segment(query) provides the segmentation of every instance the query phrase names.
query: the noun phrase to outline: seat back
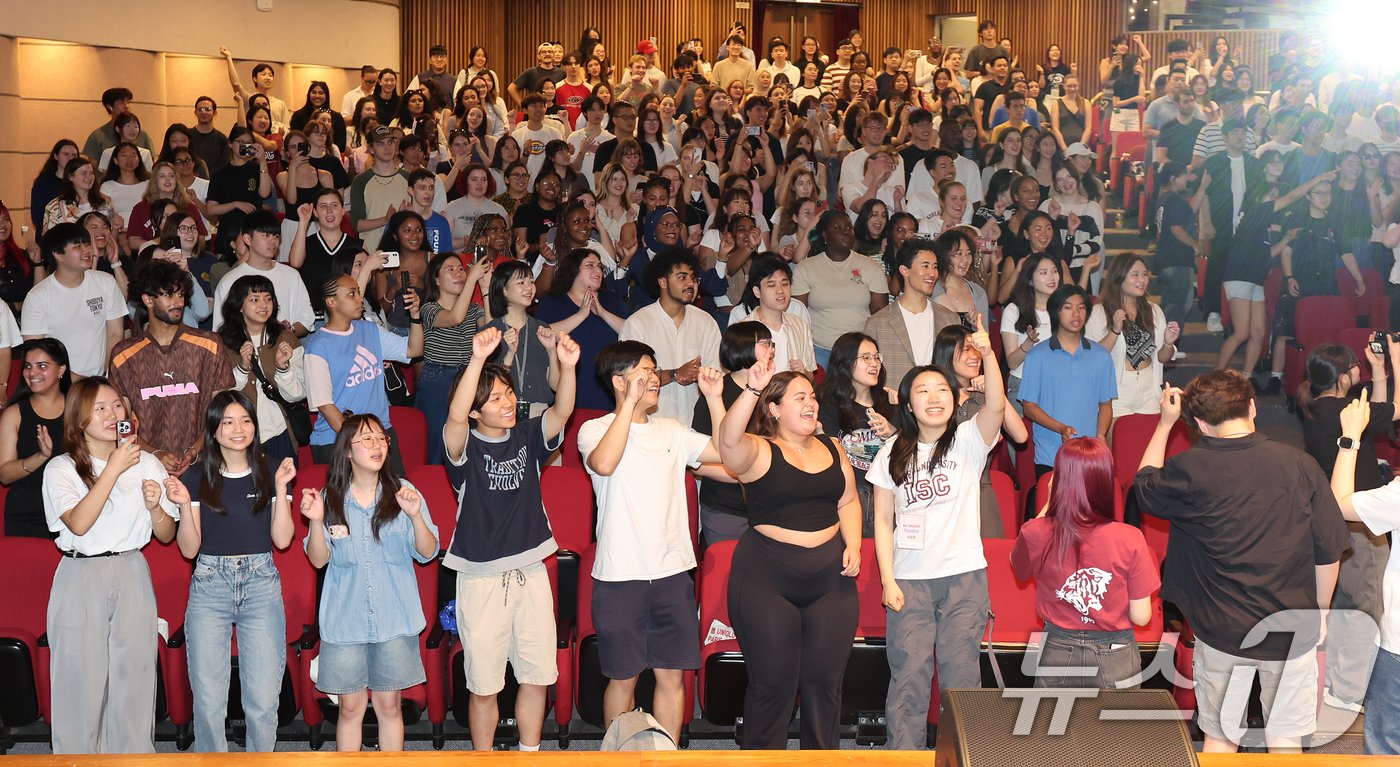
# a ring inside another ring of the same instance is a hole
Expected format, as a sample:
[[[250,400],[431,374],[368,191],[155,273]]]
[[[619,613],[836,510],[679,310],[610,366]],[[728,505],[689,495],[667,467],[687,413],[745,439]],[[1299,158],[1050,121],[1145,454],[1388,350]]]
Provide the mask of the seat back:
[[[1278,302],[1282,295],[1283,281],[1283,275],[1281,267],[1274,267],[1266,275],[1264,285],[1264,299],[1266,311],[1266,328],[1272,328]]]
[[[425,415],[416,408],[404,406],[390,406],[390,422],[398,434],[399,448],[406,470],[427,463],[428,429]],[[441,435],[437,435],[436,439],[441,439]]]
[[[1389,299],[1386,294],[1386,280],[1376,269],[1360,269],[1365,290],[1363,297],[1356,297],[1357,282],[1346,268],[1338,268],[1336,274],[1339,295],[1353,300],[1357,317],[1357,321],[1380,327],[1388,326]]]
[[[1032,634],[1043,630],[1043,622],[1037,614],[1035,603],[1035,588],[1033,583],[1017,582],[1011,567],[1011,553],[1016,541],[1005,539],[986,539],[982,541],[987,565],[987,579],[992,612],[990,636],[986,637],[998,651],[1004,651],[1012,657],[999,659],[999,666],[1006,677],[1008,686],[1031,686],[1021,670],[1020,658],[1029,645]]]
[[[1157,415],[1143,414],[1131,414],[1116,418],[1111,429],[1111,450],[1114,458],[1115,472],[1119,486],[1125,490],[1130,490],[1134,481],[1143,455],[1160,419]],[[1181,419],[1174,424],[1169,437],[1165,457],[1170,457],[1190,447],[1191,443],[1190,430]]]
[[[434,524],[438,527],[440,539],[440,549],[446,550],[450,544],[456,529],[459,507],[457,495],[449,479],[444,466],[422,464],[408,467],[407,478],[418,490],[428,505],[429,512]]]
[[[555,539],[559,546],[557,568],[560,581],[558,607],[559,615],[567,620],[577,618],[577,598],[581,569],[581,555],[593,542],[595,529],[594,498],[591,480],[583,468],[564,466],[549,466],[544,469],[541,476],[541,486],[544,506]]]
[[[997,501],[1004,526],[1004,537],[1013,539],[1017,536],[1024,512],[1017,502],[1017,494],[1011,477],[1003,471],[991,470],[990,475],[992,488]]]
[[[578,431],[583,423],[604,416],[608,411],[584,408],[576,408],[567,421],[563,443],[560,452],[561,465],[579,468],[584,468],[578,444]]]
[[[747,675],[741,650],[734,635],[733,624],[728,612],[728,585],[736,541],[721,541],[707,548],[700,567],[700,590],[699,601],[701,644],[701,664],[698,683],[700,707],[703,718],[712,723],[727,726],[734,724],[736,718],[742,715],[744,695],[747,684]]]
[[[49,693],[46,653],[39,647],[39,639],[46,632],[47,608],[55,572],[62,556],[52,540],[39,538],[12,537],[0,539],[0,581],[6,585],[0,592],[0,722],[11,727],[23,727],[48,714]]]

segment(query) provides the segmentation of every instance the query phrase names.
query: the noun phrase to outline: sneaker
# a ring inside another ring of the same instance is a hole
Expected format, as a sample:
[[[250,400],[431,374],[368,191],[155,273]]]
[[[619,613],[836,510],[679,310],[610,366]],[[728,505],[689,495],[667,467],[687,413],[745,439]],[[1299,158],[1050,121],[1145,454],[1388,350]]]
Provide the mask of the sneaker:
[[[1176,349],[1172,357],[1172,361],[1175,362],[1180,361],[1186,359],[1187,355],[1185,352],[1179,349]]]
[[[1346,702],[1341,699],[1334,696],[1329,689],[1324,689],[1323,700],[1324,704],[1330,707],[1360,714],[1365,713],[1365,706],[1361,703]]]
[[[1276,395],[1282,392],[1282,377],[1278,376],[1270,376],[1265,387],[1265,393],[1269,395]]]
[[[1209,333],[1223,333],[1224,327],[1220,313],[1213,312],[1208,315],[1206,322],[1206,327]]]

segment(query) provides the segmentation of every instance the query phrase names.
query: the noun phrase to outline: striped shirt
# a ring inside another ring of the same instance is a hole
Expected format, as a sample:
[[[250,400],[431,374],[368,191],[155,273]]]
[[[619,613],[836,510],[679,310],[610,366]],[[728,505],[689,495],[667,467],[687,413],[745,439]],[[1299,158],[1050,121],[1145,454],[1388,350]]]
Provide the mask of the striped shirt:
[[[444,327],[433,327],[437,313],[446,311],[438,302],[429,302],[422,307],[421,316],[424,326],[424,360],[433,363],[462,366],[469,364],[472,356],[472,341],[485,317],[483,309],[475,303],[471,304],[463,321],[457,325]]]

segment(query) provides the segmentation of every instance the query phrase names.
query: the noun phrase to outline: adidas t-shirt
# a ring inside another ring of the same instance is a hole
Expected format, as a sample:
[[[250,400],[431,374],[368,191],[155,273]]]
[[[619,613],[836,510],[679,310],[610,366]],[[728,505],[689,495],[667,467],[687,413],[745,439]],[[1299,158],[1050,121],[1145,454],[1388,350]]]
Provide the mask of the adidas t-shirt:
[[[396,335],[369,321],[352,321],[349,331],[333,331],[324,327],[307,337],[304,342],[307,397],[309,407],[313,409],[332,404],[342,411],[376,415],[386,428],[390,427],[389,404],[382,380],[385,361],[408,362],[408,338]],[[328,445],[334,442],[336,434],[325,419],[317,419],[311,438],[312,445]]]
[[[894,577],[901,580],[922,580],[946,577],[986,568],[986,563],[981,542],[980,519],[981,476],[992,445],[985,444],[974,418],[958,426],[952,445],[942,461],[930,472],[927,464],[935,445],[921,442],[918,447],[915,469],[902,485],[895,486],[890,469],[890,456],[896,440],[891,439],[879,451],[866,478],[876,487],[893,491],[895,496],[895,528]],[[900,528],[912,527],[922,524],[922,547],[907,548],[900,544],[907,532]]]

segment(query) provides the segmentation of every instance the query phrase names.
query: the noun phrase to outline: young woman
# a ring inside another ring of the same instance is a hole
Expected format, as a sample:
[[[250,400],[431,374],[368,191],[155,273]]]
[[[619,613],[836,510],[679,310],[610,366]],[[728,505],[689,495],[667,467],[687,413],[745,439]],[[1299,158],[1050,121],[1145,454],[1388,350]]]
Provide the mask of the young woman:
[[[293,419],[302,419],[297,425],[303,444],[309,436],[310,423],[304,411],[294,408],[293,404],[305,399],[304,352],[292,331],[277,322],[278,304],[275,288],[270,279],[251,273],[234,281],[220,310],[223,318],[219,333],[234,373],[235,387],[253,406],[261,452],[270,459],[295,458],[299,443],[293,431]]]
[[[1156,414],[1160,412],[1160,401],[1163,383],[1163,365],[1172,360],[1181,331],[1178,322],[1168,322],[1161,308],[1148,299],[1149,269],[1145,257],[1126,252],[1117,256],[1110,262],[1099,297],[1087,321],[1084,335],[1108,349],[1114,360],[1118,395],[1112,402],[1114,419],[1129,414]]]
[[[791,285],[792,269],[784,259],[771,253],[758,256],[751,261],[741,303],[729,315],[730,324],[746,320],[756,321],[767,327],[773,341],[775,365],[787,370],[811,373],[815,371],[816,366],[807,313],[801,303],[792,301]]]
[[[30,205],[30,213],[31,219],[42,216],[48,205],[60,192],[68,163],[80,154],[79,146],[73,141],[67,138],[56,141],[31,186]]]
[[[271,752],[276,747],[279,699],[286,662],[286,630],[280,578],[272,557],[274,549],[287,549],[294,535],[289,489],[296,473],[292,457],[276,460],[263,455],[258,438],[259,429],[253,402],[234,389],[215,393],[206,409],[204,443],[199,460],[180,477],[165,480],[166,496],[181,508],[177,542],[183,556],[196,561],[185,619],[190,682],[194,700],[194,735],[197,752],[227,752],[225,729],[230,671],[229,656],[233,631],[237,631],[240,687],[247,730],[247,752]]]
[[[491,275],[488,302],[492,320],[484,326],[502,331],[502,341],[492,360],[505,367],[510,373],[517,396],[517,409],[521,421],[541,415],[554,401],[554,390],[558,387],[559,366],[556,354],[556,333],[549,326],[526,313],[534,304],[536,289],[529,265],[518,261],[509,261],[495,269]]]
[[[957,425],[974,417],[985,403],[983,368],[986,362],[970,340],[972,332],[962,326],[948,326],[940,330],[935,338],[931,365],[953,374],[958,380],[959,390],[954,418]],[[982,472],[979,508],[981,538],[1005,538],[1005,528],[999,505],[991,485],[989,464]],[[1002,429],[1011,441],[1023,445],[1029,436],[1025,423],[1017,412],[1007,406],[1004,411]]]
[[[308,87],[305,103],[302,107],[292,114],[289,120],[289,129],[293,131],[303,131],[322,114],[326,114],[331,122],[331,136],[336,146],[346,147],[347,135],[346,124],[342,115],[330,105],[330,96],[328,84],[323,81],[312,81]]]
[[[1082,141],[1087,131],[1087,124],[1091,111],[1091,106],[1081,93],[1081,84],[1077,75],[1071,74],[1064,77],[1063,84],[1064,94],[1047,99],[1047,111],[1050,122],[1050,131],[1054,135],[1061,150],[1065,151],[1072,144]]]
[[[861,206],[854,225],[856,238],[855,252],[878,259],[883,255],[890,213],[887,206],[880,200],[871,198]]]
[[[895,434],[898,415],[895,389],[886,387],[885,374],[877,343],[863,332],[849,332],[838,338],[832,349],[825,377],[818,389],[819,417],[824,433],[837,439],[854,470],[857,495],[862,507],[862,535],[872,538],[874,527],[873,488],[865,475],[884,443]]]
[[[124,142],[115,148],[112,162],[105,172],[101,186],[101,193],[111,200],[116,213],[124,221],[131,221],[133,208],[140,202],[147,188],[150,173],[142,162],[136,145]]]
[[[839,745],[840,687],[858,617],[858,598],[854,579],[861,566],[860,510],[852,469],[835,439],[818,434],[817,403],[810,380],[800,372],[775,373],[773,362],[759,360],[749,371],[747,385],[720,425],[718,444],[725,469],[744,483],[750,526],[735,548],[728,596],[730,617],[749,666],[742,748],[767,749],[784,747],[796,697],[802,696],[801,741],[802,749],[833,749]]]
[[[505,135],[498,139],[492,154],[489,170],[494,183],[493,189],[497,190],[498,195],[507,189],[506,176],[506,169],[520,161],[521,157],[521,148],[518,142],[513,136]],[[528,169],[525,180],[528,187]]]
[[[488,252],[480,259],[472,258],[470,271],[463,264],[463,259],[452,253],[436,255],[427,266],[421,318],[424,325],[424,363],[418,375],[415,404],[425,415],[429,428],[428,460],[430,464],[442,464],[445,456],[441,434],[446,423],[453,382],[460,371],[471,361],[472,339],[489,318],[483,308],[471,300],[473,289],[486,289],[494,267],[494,260]]]
[[[891,749],[924,748],[936,648],[938,680],[943,689],[980,686],[980,643],[990,604],[979,526],[980,478],[1003,425],[1006,400],[999,365],[986,365],[984,382],[985,402],[975,416],[960,425],[954,420],[961,387],[953,374],[933,366],[915,367],[900,384],[898,434],[877,454],[868,476],[875,488],[875,545],[888,621],[887,653],[892,676],[886,704]],[[994,358],[988,335],[981,324],[969,340],[982,358]],[[948,492],[925,492],[935,486]]]
[[[130,250],[135,253],[143,249],[146,245],[158,240],[161,222],[154,221],[153,210],[157,203],[171,201],[178,211],[184,213],[193,220],[201,237],[208,237],[199,210],[183,185],[179,184],[178,173],[173,163],[159,162],[154,167],[141,198],[134,207],[127,228],[127,243]]]
[[[118,145],[104,149],[97,162],[99,172],[106,173],[110,167],[113,158],[121,143],[129,143],[136,146],[140,140],[142,132],[140,121],[134,114],[127,112],[117,117],[113,124]],[[150,151],[143,147],[137,146],[137,158],[142,166],[149,171],[153,165],[154,159]]]
[[[812,314],[812,331],[817,363],[825,368],[834,340],[852,327],[862,325],[868,317],[886,306],[889,300],[888,287],[881,264],[867,256],[854,252],[855,238],[850,218],[844,211],[828,211],[823,214],[817,225],[818,236],[812,247],[818,253],[801,262],[794,271],[794,297],[808,307]]]
[[[1007,128],[998,138],[997,142],[988,153],[982,172],[983,189],[989,189],[993,176],[997,171],[1005,169],[1024,174],[1033,174],[1034,170],[1022,157],[1023,143],[1023,131],[1016,128]]]
[[[1052,175],[1052,183],[1048,198],[1041,204],[1040,209],[1048,212],[1056,219],[1058,228],[1061,218],[1065,223],[1066,252],[1069,256],[1071,272],[1085,270],[1087,261],[1097,255],[1101,264],[1104,250],[1103,232],[1106,225],[1102,206],[1087,196],[1080,178],[1070,167],[1057,162]],[[1096,267],[1089,268],[1091,284],[1097,286],[1101,270]]]
[[[273,176],[277,189],[286,206],[286,215],[282,221],[282,233],[279,260],[284,260],[290,252],[291,244],[296,235],[297,223],[299,219],[299,207],[304,204],[314,204],[320,189],[334,187],[334,179],[330,172],[318,168],[310,162],[310,141],[304,132],[294,130],[287,134],[283,146],[284,169]]]
[[[396,334],[407,336],[409,332],[409,316],[403,299],[407,289],[417,290],[424,285],[429,259],[434,255],[425,248],[425,225],[421,216],[412,210],[401,210],[391,216],[380,244],[381,252],[400,252],[400,266],[396,269],[380,269],[374,273],[374,287],[379,307],[384,313],[386,326]]]
[[[505,165],[502,171],[503,190],[493,200],[504,209],[509,216],[514,216],[515,212],[531,197],[529,189],[530,179],[530,173],[527,164],[519,159]],[[509,140],[502,140],[498,145],[498,156],[502,153],[500,148],[513,142],[513,138],[508,137]]]
[[[380,751],[402,751],[404,738],[400,691],[426,681],[417,638],[426,626],[412,560],[425,564],[439,555],[438,531],[418,490],[394,471],[388,461],[389,437],[375,415],[357,414],[347,416],[336,436],[325,489],[302,489],[301,512],[310,523],[304,550],[317,569],[327,566],[318,615],[321,643],[317,689],[339,696],[339,718],[335,729],[338,751],[360,752],[366,705],[372,703],[378,724]]]
[[[34,284],[43,279],[48,274],[43,265],[37,235],[31,237],[28,244],[21,246],[15,239],[15,224],[8,208],[0,201],[0,299],[15,314],[20,314],[23,301]]]
[[[822,67],[816,62],[809,61],[801,65],[801,81],[792,91],[791,100],[794,104],[801,105],[804,100],[808,98],[820,99],[824,92],[821,87]]]
[[[538,320],[549,324],[558,333],[566,333],[580,345],[582,351],[577,376],[577,407],[604,410],[614,407],[610,391],[605,391],[594,375],[596,358],[605,347],[617,340],[627,312],[617,294],[607,288],[602,260],[595,251],[581,248],[561,253],[548,294],[541,299],[535,315]]]
[[[4,510],[4,535],[10,537],[54,538],[43,514],[43,494],[44,470],[54,455],[54,446],[63,440],[66,395],[71,385],[67,350],[60,341],[50,338],[38,338],[25,343],[18,389],[0,416],[0,479],[8,488]]]
[[[499,95],[498,81],[493,72],[489,71],[472,77],[470,81],[469,87],[477,92],[481,103],[488,113],[488,121],[490,134],[499,141],[510,127],[509,113],[503,98]]]
[[[1141,660],[1132,627],[1147,625],[1152,615],[1151,595],[1160,587],[1159,565],[1138,528],[1114,520],[1116,487],[1112,456],[1106,443],[1094,437],[1068,439],[1058,452],[1049,501],[1037,517],[1022,525],[1012,555],[1012,566],[1017,578],[1035,580],[1037,613],[1047,625],[1034,686],[1042,688],[1075,687],[1118,688],[1141,673]],[[1094,600],[1071,601],[1059,596],[1084,572],[1093,572],[1103,585],[1103,593]],[[1086,669],[1091,673],[1068,675],[1071,668]]]
[[[972,268],[976,244],[973,238],[960,226],[940,234],[934,241],[934,250],[938,265],[939,280],[932,294],[933,300],[940,305],[957,313],[961,319],[963,326],[970,329],[976,327],[978,315],[984,323],[991,314],[987,291],[980,285],[967,278]]]
[[[63,552],[50,593],[47,626],[53,685],[66,693],[54,697],[50,718],[52,749],[57,753],[152,753],[153,743],[157,661],[152,632],[158,621],[150,571],[140,551],[153,537],[166,544],[175,537],[179,510],[166,496],[162,484],[169,475],[156,456],[142,451],[133,435],[118,435],[118,424],[129,417],[121,396],[105,378],[93,376],[75,383],[67,395],[64,413],[63,454],[53,458],[44,473],[43,490],[46,524],[57,533],[57,547]]]
[[[91,211],[82,215],[77,221],[89,234],[94,254],[94,267],[113,275],[124,297],[127,293],[128,281],[126,270],[126,255],[114,233],[112,224],[109,218],[101,212]]]
[[[1005,308],[1001,320],[1005,361],[1009,368],[1008,398],[1017,413],[1021,413],[1018,394],[1025,355],[1036,344],[1051,337],[1051,329],[1047,303],[1049,296],[1060,286],[1061,272],[1059,262],[1052,257],[1042,254],[1027,259],[1017,273],[1010,299]]]
[[[304,130],[308,143],[308,153],[307,160],[310,165],[319,171],[330,174],[331,180],[330,186],[345,193],[351,184],[351,180],[345,168],[338,144],[333,143],[330,129],[327,124],[327,112],[310,121]]]

